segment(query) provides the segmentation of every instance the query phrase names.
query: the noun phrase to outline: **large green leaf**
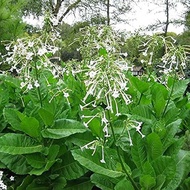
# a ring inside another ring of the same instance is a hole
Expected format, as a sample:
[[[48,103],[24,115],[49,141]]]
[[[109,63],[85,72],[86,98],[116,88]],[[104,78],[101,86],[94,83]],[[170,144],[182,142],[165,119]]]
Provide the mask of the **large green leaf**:
[[[5,108],[3,111],[4,116],[5,118],[12,127],[17,130],[21,130],[20,127],[21,119],[25,117],[26,116],[15,109],[11,108]]]
[[[28,154],[37,152],[41,152],[43,150],[43,146],[35,141],[35,140],[25,135],[20,134],[8,133],[0,137],[0,152],[5,153],[12,154],[10,155]]]
[[[176,162],[176,170],[175,175],[168,185],[162,190],[167,190],[176,189],[180,184],[183,179],[186,178],[186,177],[190,171],[190,152],[188,151],[180,150],[177,157]]]
[[[144,163],[143,168],[143,174],[145,175],[149,175],[153,177],[157,177],[156,176],[154,169],[150,163],[150,161],[149,163],[148,161]]]
[[[32,137],[36,137],[36,138],[40,136],[41,135],[40,130],[40,126],[38,120],[33,117],[24,117],[21,122],[20,126],[20,130],[24,132],[30,136]]]
[[[134,133],[133,140],[133,146],[131,148],[131,153],[132,159],[138,168],[142,168],[143,164],[145,163],[147,158],[146,153],[145,145],[144,144],[144,140],[145,142],[144,138],[141,137],[138,133]]]
[[[164,86],[160,84],[157,84],[157,83],[153,85],[151,89],[152,99],[152,104],[157,117],[160,118],[165,108],[166,104],[167,96],[168,96],[168,92]]]
[[[149,106],[145,105],[137,105],[139,106],[135,106],[132,110],[132,114],[142,117],[142,121],[144,118],[145,120],[150,119],[152,119],[153,118],[152,111]]]
[[[175,175],[176,169],[175,160],[174,162],[173,158],[166,156],[160,156],[159,158],[155,159],[152,163],[152,165],[154,169],[155,173],[157,176],[160,175],[166,176],[166,183],[168,183],[172,180]]]
[[[60,147],[57,145],[53,145],[48,148],[48,154],[46,158],[44,157],[39,158],[39,156],[35,158],[31,156],[27,157],[27,159],[28,163],[34,167],[29,173],[29,174],[40,175],[44,173],[44,172],[49,170],[54,164],[57,160],[56,158],[59,152]],[[38,162],[38,167],[36,167],[36,162]],[[41,167],[39,167],[40,165],[41,163]],[[44,162],[43,160],[44,158]]]
[[[96,139],[95,138],[90,131],[85,131],[87,132],[75,134],[67,138],[67,142],[68,141],[79,147],[81,147],[85,145],[86,144],[87,144],[92,141]]]
[[[147,83],[141,80],[136,77],[130,77],[130,81],[135,88],[141,93],[143,93],[147,91],[150,87],[151,86]]]
[[[16,174],[25,175],[23,174],[28,174],[32,168],[27,162],[26,158],[24,157],[26,156],[20,155],[12,155],[5,153],[0,153],[0,159],[3,164],[6,165],[6,166],[8,169]]]
[[[150,159],[151,158],[150,160],[153,160],[157,158],[163,154],[163,148],[161,140],[159,136],[155,133],[152,133],[148,135],[146,139],[147,141],[147,151],[149,155]]]
[[[175,157],[178,153],[182,147],[184,143],[185,139],[186,138],[178,138],[180,139],[175,138],[173,141],[173,142],[167,149],[164,153],[164,155],[169,156],[174,156]]]
[[[52,169],[52,170],[54,173],[58,173],[65,177],[67,180],[71,180],[76,179],[84,175],[88,170],[82,166],[81,165],[80,163],[75,160],[70,152],[66,152],[61,158],[62,158],[62,162],[60,163],[56,163]]]
[[[29,164],[34,168],[39,169],[43,167],[43,165],[44,167],[46,163],[45,160],[46,160],[44,155],[40,153],[35,153],[26,155],[25,156],[28,163]]]
[[[117,153],[116,152],[116,151],[109,149],[106,151],[104,152],[108,152],[105,155],[105,159],[106,163],[101,163],[100,161],[102,157],[101,155],[101,151],[97,148],[96,152],[93,156],[91,150],[82,150],[84,151],[78,150],[73,150],[72,153],[73,156],[75,160],[76,160],[82,165],[88,169],[96,173],[104,175],[110,177],[114,178],[119,177],[124,175],[125,174],[120,171],[117,171],[117,167],[118,163],[114,158]]]
[[[9,108],[5,108],[4,111],[4,116],[5,118],[11,126],[15,129],[23,132],[32,137],[39,137],[40,135],[40,128],[38,120],[33,117],[28,117],[22,113],[15,109]]]
[[[40,110],[38,112],[41,118],[46,126],[51,126],[53,123],[54,119],[54,115],[52,113],[47,110],[43,108],[40,108]]]
[[[125,189],[128,190],[126,189],[134,190],[134,188],[131,183],[131,182],[124,178],[124,179],[118,182],[115,187],[114,190],[121,190]]]
[[[156,185],[156,181],[155,178],[149,175],[142,175],[140,178],[140,184],[141,186],[144,190],[148,190],[152,188]]]
[[[61,177],[57,178],[57,179],[53,181],[53,190],[59,190],[64,189],[65,185],[66,187],[67,182],[65,178],[64,177]]]
[[[183,120],[179,119],[175,121],[166,126],[166,128],[167,132],[166,132],[164,137],[162,141],[163,147],[164,152],[174,141],[173,138],[175,134],[176,134],[179,129],[179,127],[182,121]]]
[[[92,183],[94,183],[96,186],[97,187],[101,189],[102,190],[113,190],[115,185],[113,182],[113,179],[105,176],[103,175],[98,174],[94,173],[95,174],[91,175],[91,179]]]
[[[187,85],[189,82],[189,80],[177,80],[179,81],[175,81],[174,87],[172,95],[172,99],[176,99],[177,98],[182,97],[187,87]]]
[[[54,127],[44,129],[42,132],[42,136],[45,138],[59,139],[70,136],[71,135],[78,133],[83,133],[87,130],[83,124],[77,121],[69,119],[59,119],[61,120],[56,120],[54,125],[52,126]]]
[[[81,178],[80,178],[76,180],[68,181],[67,186],[63,189],[66,190],[92,190],[92,188],[94,185],[92,184],[90,179],[85,177]]]

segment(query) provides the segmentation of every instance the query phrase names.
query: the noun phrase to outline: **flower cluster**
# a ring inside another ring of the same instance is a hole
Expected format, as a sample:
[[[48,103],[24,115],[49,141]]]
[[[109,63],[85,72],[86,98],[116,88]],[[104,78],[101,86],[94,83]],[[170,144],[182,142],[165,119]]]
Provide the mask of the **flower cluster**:
[[[180,46],[176,44],[176,40],[170,36],[164,37],[161,35],[154,35],[152,36],[147,38],[143,44],[142,55],[145,58],[141,59],[141,63],[146,64],[148,65],[146,66],[153,66],[160,70],[158,71],[161,73],[168,74],[173,72],[174,71],[181,75],[184,75],[184,69],[186,69],[187,65],[188,55],[190,51],[190,47],[188,46]]]
[[[86,149],[88,149],[93,150],[92,155],[92,157],[95,153],[97,149],[97,147],[101,147],[101,157],[102,157],[100,161],[102,163],[106,163],[105,159],[104,148],[104,144],[102,140],[100,139],[98,139],[93,141],[89,143],[88,143],[85,145],[81,147],[81,149],[82,151]]]
[[[55,44],[57,37],[54,33],[50,33],[47,35],[48,34],[43,34],[36,37],[37,36],[31,37],[26,37],[21,39],[17,39],[17,40],[7,44],[6,45],[7,54],[2,56],[3,60],[1,64],[5,64],[9,66],[9,72],[19,76],[23,81],[20,83],[21,88],[25,88],[26,90],[30,90],[35,87],[39,87],[40,85],[39,79],[38,75],[43,69],[48,70],[53,74],[55,78],[61,73],[65,70],[59,66],[54,64],[50,61],[50,57],[56,53],[59,49]]]
[[[2,179],[3,175],[3,171],[0,171],[0,189],[2,190],[6,190],[7,188],[7,186],[3,183]]]
[[[111,28],[107,27],[102,27],[98,28],[92,27],[87,29],[87,33],[85,33],[84,38],[82,42],[80,50],[84,59],[83,62],[83,68],[82,73],[83,71],[86,77],[84,80],[86,88],[86,94],[82,101],[84,105],[87,104],[89,97],[94,97],[92,104],[95,108],[97,106],[98,102],[103,101],[106,106],[106,109],[111,111],[111,113],[115,113],[118,117],[119,113],[120,115],[118,106],[117,99],[122,99],[128,105],[131,101],[131,97],[126,93],[128,80],[123,72],[130,70],[132,68],[126,60],[122,58],[121,53],[120,47],[118,45],[119,38]]]
[[[93,149],[93,154],[95,153],[97,145],[101,147],[102,157],[101,162],[105,164],[104,153],[104,144],[99,142],[104,142],[104,140],[111,136],[110,131],[110,113],[113,117],[117,117],[122,114],[120,108],[122,104],[127,105],[132,102],[131,97],[127,92],[128,88],[128,79],[126,76],[126,72],[130,70],[132,66],[129,63],[124,57],[119,45],[121,44],[120,39],[116,33],[112,29],[108,27],[91,27],[87,29],[81,42],[80,52],[81,52],[83,59],[82,63],[75,73],[79,72],[83,73],[84,78],[84,82],[86,89],[86,93],[84,97],[80,106],[82,112],[90,107],[97,110],[97,112],[91,115],[87,115],[83,114],[81,117],[86,127],[89,127],[91,122],[95,119],[100,119],[100,124],[104,135],[103,139],[101,136],[98,140],[95,140],[82,147],[82,149]],[[144,135],[140,131],[141,122],[130,121],[132,128],[136,128],[137,132],[139,132],[144,138]],[[124,53],[126,57],[128,53]],[[99,105],[102,108],[98,109]],[[132,146],[132,141],[130,137],[131,144]],[[128,127],[128,131],[130,130]]]

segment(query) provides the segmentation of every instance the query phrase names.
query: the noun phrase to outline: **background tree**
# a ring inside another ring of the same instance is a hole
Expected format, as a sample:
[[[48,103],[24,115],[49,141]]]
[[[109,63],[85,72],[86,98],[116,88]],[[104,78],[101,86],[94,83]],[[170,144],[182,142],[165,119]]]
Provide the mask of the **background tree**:
[[[21,14],[18,10],[23,6],[22,1],[15,2],[11,0],[0,0],[0,50],[2,50],[3,46],[2,41],[7,40],[12,40],[18,37],[23,35],[25,26],[23,22],[22,21]]]

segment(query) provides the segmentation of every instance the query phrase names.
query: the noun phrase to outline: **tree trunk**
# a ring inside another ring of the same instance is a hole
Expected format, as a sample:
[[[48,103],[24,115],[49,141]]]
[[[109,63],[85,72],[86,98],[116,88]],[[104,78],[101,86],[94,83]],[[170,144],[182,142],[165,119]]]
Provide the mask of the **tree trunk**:
[[[107,0],[107,24],[109,27],[110,23],[110,0]]]
[[[165,1],[166,7],[166,23],[164,31],[164,35],[166,38],[167,35],[169,23],[169,0],[167,0]]]

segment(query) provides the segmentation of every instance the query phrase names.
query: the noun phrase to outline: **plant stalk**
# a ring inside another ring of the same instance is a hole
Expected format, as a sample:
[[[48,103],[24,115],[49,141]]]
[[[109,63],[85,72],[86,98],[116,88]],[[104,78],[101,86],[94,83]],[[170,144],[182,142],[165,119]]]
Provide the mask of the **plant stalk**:
[[[43,107],[42,101],[42,97],[41,92],[39,87],[37,87],[37,91],[40,103],[40,106]],[[35,68],[36,80],[39,81],[39,77],[37,69],[36,60],[34,64],[35,66]]]
[[[162,114],[162,118],[163,118],[166,112],[168,106],[171,99],[172,94],[173,94],[175,82],[176,82],[176,74],[175,72],[174,79],[172,86],[171,91],[169,95],[169,97],[167,101],[166,105]]]
[[[115,134],[113,126],[111,122],[110,121],[109,124],[112,132],[114,143],[116,146],[116,149],[119,160],[123,170],[132,184],[135,190],[139,190],[139,189],[134,181],[130,175],[125,167],[123,160],[121,157],[119,150],[119,148],[116,144],[116,137]],[[110,120],[110,114],[108,110],[108,114],[109,122]]]

